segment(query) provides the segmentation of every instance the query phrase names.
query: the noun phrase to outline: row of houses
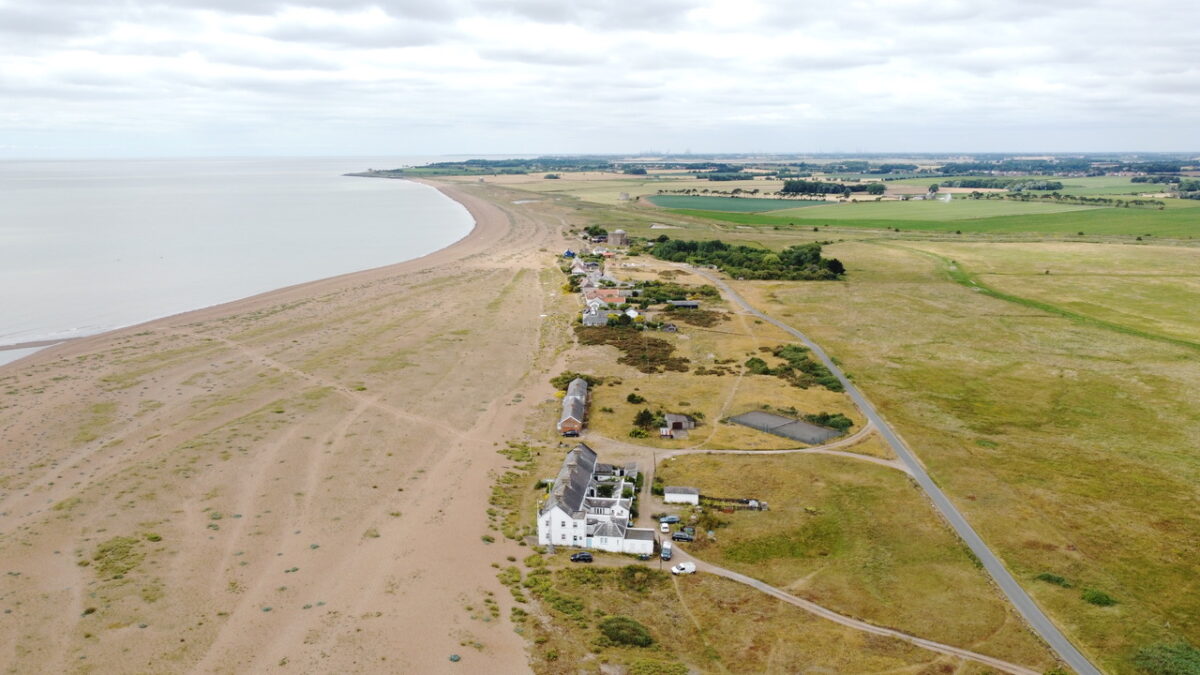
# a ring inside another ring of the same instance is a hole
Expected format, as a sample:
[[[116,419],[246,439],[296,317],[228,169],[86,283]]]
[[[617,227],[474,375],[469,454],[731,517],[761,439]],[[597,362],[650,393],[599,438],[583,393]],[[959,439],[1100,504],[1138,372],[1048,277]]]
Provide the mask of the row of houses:
[[[571,546],[612,552],[650,555],[655,551],[655,530],[630,527],[638,468],[635,463],[621,467],[599,463],[597,453],[582,442],[567,453],[558,474],[551,480],[547,496],[538,509],[537,533],[539,545]]]

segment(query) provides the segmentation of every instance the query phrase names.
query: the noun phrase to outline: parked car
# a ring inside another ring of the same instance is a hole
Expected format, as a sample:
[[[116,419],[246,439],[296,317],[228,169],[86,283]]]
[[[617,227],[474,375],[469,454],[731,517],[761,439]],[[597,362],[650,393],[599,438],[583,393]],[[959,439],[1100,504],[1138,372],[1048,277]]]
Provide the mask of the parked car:
[[[660,518],[660,523],[665,523],[672,524],[680,522],[680,517],[677,515],[665,515]]]
[[[647,561],[651,559],[651,556],[648,554],[641,554],[637,555],[637,560],[642,561]]]
[[[670,560],[672,556],[672,545],[670,541],[662,541],[660,556],[662,560]]]
[[[593,555],[589,552],[576,552],[569,557],[572,562],[578,562],[589,563],[593,562]]]
[[[660,525],[660,533],[670,533],[670,524],[666,522],[662,522]]]
[[[692,562],[682,562],[671,568],[671,572],[676,575],[691,574],[696,572],[696,565]]]
[[[694,541],[694,537],[686,532],[682,531],[677,531],[672,534],[672,540],[677,541],[686,542],[690,542]]]
[[[573,438],[575,437],[579,437],[580,433],[578,431],[570,430],[562,433],[562,437],[569,437]]]

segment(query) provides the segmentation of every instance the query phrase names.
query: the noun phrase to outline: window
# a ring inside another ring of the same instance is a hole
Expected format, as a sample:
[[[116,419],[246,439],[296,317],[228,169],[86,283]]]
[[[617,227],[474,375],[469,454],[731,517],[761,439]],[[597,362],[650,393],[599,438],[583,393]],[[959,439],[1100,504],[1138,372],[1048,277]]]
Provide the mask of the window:
[[[565,527],[565,521],[560,521],[560,525],[561,527]]]

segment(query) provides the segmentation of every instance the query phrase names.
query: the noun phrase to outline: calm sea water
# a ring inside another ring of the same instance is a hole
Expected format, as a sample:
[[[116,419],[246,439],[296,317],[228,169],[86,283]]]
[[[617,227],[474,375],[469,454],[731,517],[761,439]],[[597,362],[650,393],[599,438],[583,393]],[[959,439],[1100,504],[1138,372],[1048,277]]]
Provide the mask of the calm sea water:
[[[433,189],[406,181],[344,177],[345,172],[423,163],[435,158],[394,158],[165,160],[0,162],[0,345],[86,335],[244,297],[283,286],[412,259],[444,247],[468,234],[474,223],[464,208]],[[11,350],[0,352],[0,364],[19,356]]]

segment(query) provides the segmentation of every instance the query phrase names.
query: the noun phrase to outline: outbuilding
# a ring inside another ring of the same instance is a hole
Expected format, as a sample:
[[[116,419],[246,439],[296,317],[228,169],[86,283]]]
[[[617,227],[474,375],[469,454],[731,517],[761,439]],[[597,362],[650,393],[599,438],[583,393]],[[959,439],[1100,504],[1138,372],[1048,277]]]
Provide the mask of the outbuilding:
[[[664,503],[671,503],[699,505],[700,491],[696,487],[676,486],[666,486],[664,489]]]

